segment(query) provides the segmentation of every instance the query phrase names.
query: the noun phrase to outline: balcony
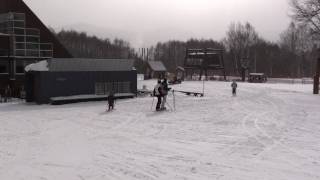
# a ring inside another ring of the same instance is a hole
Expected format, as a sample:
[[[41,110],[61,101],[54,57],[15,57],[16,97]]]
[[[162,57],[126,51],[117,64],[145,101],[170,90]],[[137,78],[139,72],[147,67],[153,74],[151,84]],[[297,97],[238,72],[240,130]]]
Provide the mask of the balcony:
[[[50,43],[16,43],[16,48],[14,52],[14,56],[16,57],[33,58],[52,58],[53,56],[53,45]]]

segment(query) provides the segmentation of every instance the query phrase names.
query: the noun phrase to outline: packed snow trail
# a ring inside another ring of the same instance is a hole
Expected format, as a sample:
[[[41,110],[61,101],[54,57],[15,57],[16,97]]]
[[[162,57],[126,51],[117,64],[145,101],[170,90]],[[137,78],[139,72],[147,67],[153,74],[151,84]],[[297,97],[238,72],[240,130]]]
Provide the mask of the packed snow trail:
[[[258,179],[275,180],[316,180],[320,179],[320,97],[311,94],[312,85],[258,84],[251,84],[239,83],[238,96],[232,98],[230,83],[218,82],[206,82],[205,97],[194,97],[176,93],[176,111],[156,112],[150,110],[152,98],[148,97],[117,101],[113,112],[105,112],[107,102],[82,103],[59,106],[25,104],[21,102],[6,104],[0,104],[0,179],[21,180],[19,179],[46,180],[66,179],[71,180],[110,180],[114,179],[125,180],[166,180],[171,179],[210,180],[214,179],[225,180],[235,179],[240,180],[254,180]],[[175,90],[202,91],[202,82],[186,82],[181,85],[173,86]],[[156,83],[152,81],[142,81],[138,86],[146,85],[150,88]],[[172,105],[172,94],[168,101]]]

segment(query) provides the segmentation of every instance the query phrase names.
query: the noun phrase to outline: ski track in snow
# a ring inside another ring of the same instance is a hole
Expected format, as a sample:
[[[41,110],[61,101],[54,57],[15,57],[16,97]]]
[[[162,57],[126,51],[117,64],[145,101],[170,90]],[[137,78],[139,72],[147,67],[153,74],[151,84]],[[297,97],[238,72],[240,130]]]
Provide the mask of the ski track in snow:
[[[115,111],[105,113],[106,103],[102,102],[83,103],[59,106],[33,105],[20,102],[5,104],[0,104],[0,179],[24,179],[47,180],[63,179],[74,180],[124,180],[169,180],[210,180],[214,179],[225,180],[235,179],[240,180],[254,180],[258,179],[273,180],[316,180],[320,179],[320,97],[311,94],[312,85],[256,84],[239,83],[239,88],[237,97],[231,97],[230,83],[218,82],[207,82],[205,86],[205,98],[194,97],[176,93],[176,111],[156,112],[150,110],[153,99],[148,97],[117,101]],[[172,86],[175,90],[202,91],[202,82],[185,82],[180,85]],[[139,86],[146,84],[149,88],[153,87],[154,81],[140,81]],[[171,93],[168,98],[169,104],[173,106]]]

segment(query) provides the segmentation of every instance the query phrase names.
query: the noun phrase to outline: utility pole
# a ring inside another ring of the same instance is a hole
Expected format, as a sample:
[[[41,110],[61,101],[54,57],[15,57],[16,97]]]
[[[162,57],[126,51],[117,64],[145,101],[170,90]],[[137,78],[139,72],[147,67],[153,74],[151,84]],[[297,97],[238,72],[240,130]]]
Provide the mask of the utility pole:
[[[316,71],[316,73],[314,77],[314,86],[313,93],[315,94],[319,94],[319,88],[320,72],[320,56],[317,60]]]

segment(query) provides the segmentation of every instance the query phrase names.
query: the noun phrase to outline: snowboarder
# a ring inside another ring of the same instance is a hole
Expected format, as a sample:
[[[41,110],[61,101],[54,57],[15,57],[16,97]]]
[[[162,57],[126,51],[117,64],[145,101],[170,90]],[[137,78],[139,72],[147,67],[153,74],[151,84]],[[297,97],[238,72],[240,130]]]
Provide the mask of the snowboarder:
[[[232,89],[232,92],[233,96],[237,96],[236,95],[237,84],[235,80],[234,79],[231,85]]]
[[[162,109],[160,108],[163,94],[162,91],[163,93],[163,86],[160,79],[159,79],[155,87],[154,86],[154,90],[153,95],[157,97],[157,100],[156,111],[160,111]]]
[[[169,92],[171,88],[168,87],[167,79],[165,77],[162,83],[162,87],[163,87],[162,91],[163,99],[161,106],[161,110],[165,110],[166,108],[165,106],[167,98],[168,92],[168,90]]]
[[[114,109],[114,107],[115,97],[113,93],[110,93],[107,100],[108,100],[108,111],[110,111]]]

